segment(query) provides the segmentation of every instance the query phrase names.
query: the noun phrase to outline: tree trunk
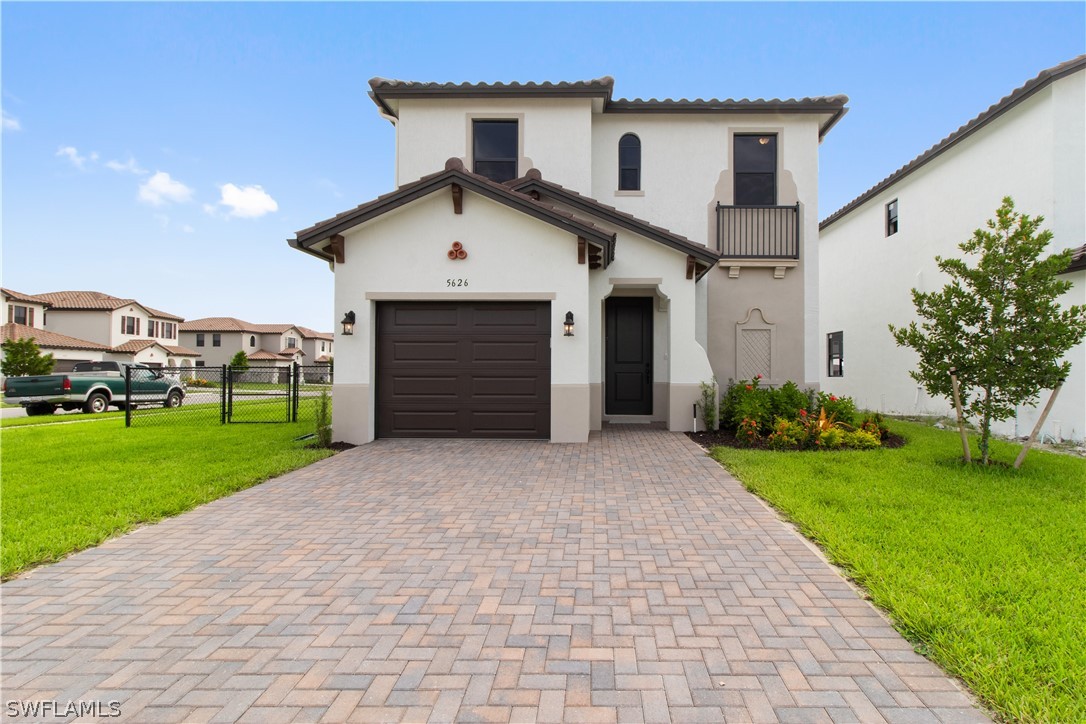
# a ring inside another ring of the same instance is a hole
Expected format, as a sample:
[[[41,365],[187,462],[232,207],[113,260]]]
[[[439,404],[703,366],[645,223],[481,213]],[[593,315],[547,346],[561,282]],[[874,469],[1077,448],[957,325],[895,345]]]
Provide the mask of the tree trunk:
[[[990,424],[991,420],[990,409],[988,404],[990,400],[990,388],[985,388],[985,411],[982,418],[982,434],[980,444],[980,449],[982,456],[982,465],[988,465],[989,461],[989,452]]]

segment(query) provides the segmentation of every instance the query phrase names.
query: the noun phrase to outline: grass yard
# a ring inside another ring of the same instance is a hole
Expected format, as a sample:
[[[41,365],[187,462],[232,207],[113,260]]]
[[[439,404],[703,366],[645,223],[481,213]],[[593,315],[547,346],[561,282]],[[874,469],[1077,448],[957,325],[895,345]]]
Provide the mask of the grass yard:
[[[171,516],[331,455],[328,451],[305,448],[308,442],[293,439],[314,431],[313,422],[266,425],[171,424],[167,426],[124,428],[123,415],[84,424],[6,425],[0,435],[0,493],[2,524],[0,531],[0,574],[6,579],[31,566],[56,560],[125,532],[138,525]],[[63,417],[29,419],[62,422]]]
[[[905,447],[894,450],[791,453],[715,448],[712,454],[750,489],[788,516],[889,613],[898,629],[924,654],[961,679],[988,706],[1005,718],[1023,721],[1086,721],[1086,459],[1033,451],[1018,472],[1009,468],[1020,446],[993,441],[993,459],[1008,465],[985,469],[958,463],[962,449],[956,432],[891,421],[891,430],[909,440]]]

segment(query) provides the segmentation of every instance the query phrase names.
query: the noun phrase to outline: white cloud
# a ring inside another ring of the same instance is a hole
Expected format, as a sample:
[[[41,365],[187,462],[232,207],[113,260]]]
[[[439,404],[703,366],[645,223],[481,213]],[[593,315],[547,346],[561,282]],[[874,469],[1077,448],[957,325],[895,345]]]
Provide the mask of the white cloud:
[[[7,111],[2,111],[0,114],[2,117],[2,127],[4,131],[18,131],[22,129],[21,124],[18,119],[8,114]]]
[[[258,185],[239,187],[233,184],[229,183],[220,187],[221,193],[220,205],[229,207],[229,216],[240,218],[258,218],[266,214],[277,211],[278,203]]]
[[[195,229],[190,225],[188,224],[184,224],[181,228],[181,230],[185,233],[194,233]]]
[[[65,157],[78,169],[83,170],[87,161],[95,161],[99,158],[97,152],[91,152],[88,157],[80,155],[75,147],[71,146],[59,147],[55,155],[61,157]]]
[[[160,206],[171,202],[175,203],[188,202],[192,196],[192,190],[183,183],[172,179],[167,172],[158,171],[139,186],[138,199],[154,206]]]
[[[134,158],[129,156],[128,160],[122,163],[116,160],[108,160],[104,165],[110,169],[119,172],[127,172],[142,176],[148,172],[139,166]]]

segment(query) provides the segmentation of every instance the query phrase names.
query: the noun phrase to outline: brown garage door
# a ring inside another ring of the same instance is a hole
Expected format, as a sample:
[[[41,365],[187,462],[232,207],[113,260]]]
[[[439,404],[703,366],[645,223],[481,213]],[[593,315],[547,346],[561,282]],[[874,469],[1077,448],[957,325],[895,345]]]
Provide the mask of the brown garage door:
[[[391,302],[379,304],[377,315],[377,437],[550,438],[550,303],[533,302]]]

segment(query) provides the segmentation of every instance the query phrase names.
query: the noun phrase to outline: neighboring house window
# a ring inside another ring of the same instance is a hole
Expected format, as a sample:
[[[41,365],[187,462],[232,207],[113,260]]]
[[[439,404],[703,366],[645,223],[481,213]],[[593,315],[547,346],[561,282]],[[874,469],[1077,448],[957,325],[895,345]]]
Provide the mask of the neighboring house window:
[[[760,135],[735,135],[734,140],[734,204],[741,206],[770,206],[776,203],[777,136],[772,134]]]
[[[323,342],[321,342],[321,352],[324,352],[325,350],[325,343]]]
[[[517,175],[518,147],[518,120],[475,120],[473,124],[473,171],[494,181],[502,182],[514,179]]]
[[[630,132],[620,138],[618,150],[619,162],[619,190],[641,190],[641,144],[639,138]]]
[[[898,229],[898,200],[895,199],[886,205],[886,235],[887,237],[897,233]]]
[[[205,365],[205,361],[201,360],[197,360],[195,363],[196,368],[197,367],[204,367]]]
[[[163,337],[169,339],[176,339],[176,324],[167,322],[162,324],[163,330]]]
[[[212,336],[212,347],[221,347],[221,334],[215,332]]]
[[[251,335],[250,338],[249,344],[251,347],[255,347],[256,345],[255,335]]]
[[[196,347],[205,347],[205,335],[202,333],[196,333]]]
[[[843,332],[839,331],[827,335],[828,367],[828,376],[833,377],[843,377]]]
[[[34,327],[34,308],[20,305],[8,305],[8,321],[14,323]]]
[[[125,316],[121,316],[121,333],[131,335],[140,335],[140,319],[135,317]]]
[[[148,336],[152,338],[158,336],[158,331],[159,323],[154,320],[149,320],[148,325]]]
[[[297,347],[297,338],[293,337],[287,337],[287,348],[293,348]]]

